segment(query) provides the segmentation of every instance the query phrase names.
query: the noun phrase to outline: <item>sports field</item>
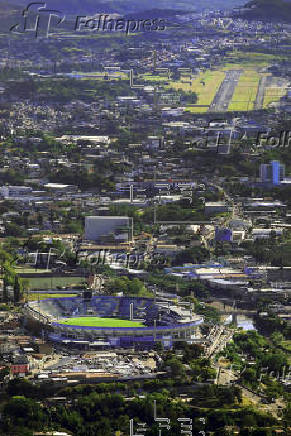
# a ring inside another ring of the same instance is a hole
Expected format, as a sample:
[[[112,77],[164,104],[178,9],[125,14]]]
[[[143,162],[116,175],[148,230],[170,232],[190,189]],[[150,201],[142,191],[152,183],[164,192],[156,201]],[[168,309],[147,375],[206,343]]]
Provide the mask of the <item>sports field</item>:
[[[115,318],[109,318],[95,317],[83,317],[65,318],[58,321],[59,324],[70,325],[82,326],[93,327],[144,327],[144,324],[142,322],[126,320]]]

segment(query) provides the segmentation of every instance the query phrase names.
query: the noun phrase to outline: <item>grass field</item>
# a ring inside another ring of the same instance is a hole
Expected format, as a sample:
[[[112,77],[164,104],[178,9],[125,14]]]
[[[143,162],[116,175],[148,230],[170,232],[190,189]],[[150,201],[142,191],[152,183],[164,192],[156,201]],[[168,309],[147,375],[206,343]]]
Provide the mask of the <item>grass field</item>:
[[[148,82],[146,81],[157,82],[167,82],[170,80],[168,76],[168,75],[164,74],[166,73],[161,73],[161,75],[153,75],[150,73],[146,73],[141,75],[138,77],[146,82]],[[145,83],[145,87],[146,85],[146,83]]]
[[[261,76],[257,71],[253,70],[245,70],[241,75],[231,100],[228,110],[233,111],[245,111],[254,109],[254,104],[256,100],[257,92]]]
[[[70,325],[82,326],[95,327],[144,327],[143,323],[136,321],[125,320],[116,318],[89,317],[77,317],[75,318],[66,318],[58,321],[59,324]]]
[[[264,53],[238,52],[235,51],[227,56],[226,55],[224,69],[228,70],[233,69],[260,69],[269,66],[272,61],[278,60],[282,57],[274,55]]]
[[[218,90],[220,85],[225,77],[225,73],[222,71],[212,71],[208,70],[208,71],[201,73],[190,81],[190,79],[186,80],[174,81],[170,82],[169,87],[186,92],[192,92],[197,94],[197,102],[194,104],[201,105],[210,105],[212,102]],[[187,109],[191,112],[207,112],[209,107],[197,107],[188,105]]]
[[[267,108],[268,107],[270,103],[279,101],[281,97],[283,97],[286,93],[286,88],[281,88],[267,87],[265,90],[263,104],[263,108]]]
[[[29,293],[28,296],[28,301],[34,301],[43,300],[49,298],[55,298],[70,297],[74,297],[78,295],[76,294],[57,294],[39,293]]]
[[[53,278],[47,277],[35,277],[33,278],[29,278],[29,286],[31,290],[36,290],[45,289],[56,288],[57,286],[61,287],[74,285],[78,285],[87,280],[83,277],[51,277]]]

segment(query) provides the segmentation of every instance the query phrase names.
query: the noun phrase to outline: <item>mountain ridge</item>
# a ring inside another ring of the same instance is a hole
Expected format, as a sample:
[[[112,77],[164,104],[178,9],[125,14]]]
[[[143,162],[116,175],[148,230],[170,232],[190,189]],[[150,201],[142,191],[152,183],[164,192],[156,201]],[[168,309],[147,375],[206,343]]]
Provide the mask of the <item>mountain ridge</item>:
[[[236,6],[243,5],[244,0],[198,0],[193,4],[193,0],[157,0],[153,1],[145,0],[140,0],[137,4],[136,0],[82,0],[82,3],[78,0],[63,0],[60,6],[59,0],[44,0],[39,3],[46,3],[47,8],[58,10],[64,13],[74,14],[83,13],[97,13],[104,12],[126,14],[155,9],[167,9],[193,11],[205,9],[230,9]],[[24,9],[29,4],[29,0],[13,0],[13,4],[11,7],[17,6]],[[9,4],[8,0],[0,0],[0,10],[2,4]]]
[[[267,21],[273,21],[280,22],[291,23],[291,0],[250,0],[245,6],[246,10],[239,13],[239,15],[248,19],[253,19]]]

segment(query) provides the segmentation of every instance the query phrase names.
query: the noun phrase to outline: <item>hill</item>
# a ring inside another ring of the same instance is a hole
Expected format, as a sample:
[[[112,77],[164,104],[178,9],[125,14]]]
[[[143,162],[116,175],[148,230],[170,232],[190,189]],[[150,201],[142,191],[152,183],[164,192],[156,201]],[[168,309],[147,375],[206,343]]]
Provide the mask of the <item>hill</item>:
[[[252,0],[245,5],[246,10],[242,10],[238,13],[242,16],[249,19],[254,19],[266,21],[273,21],[291,23],[291,2],[286,0]]]
[[[235,7],[243,4],[245,0],[196,0],[194,3],[193,0],[139,0],[137,3],[136,0],[64,0],[61,2],[58,0],[46,0],[47,7],[59,10],[65,13],[73,14],[86,13],[103,13],[103,12],[124,14],[135,13],[141,11],[150,10],[155,8],[162,9],[170,9],[187,11],[190,10],[200,10],[209,8],[214,9],[223,9]],[[26,0],[14,0],[13,3],[25,8],[29,2]],[[0,10],[2,3],[9,4],[8,0],[0,0]]]

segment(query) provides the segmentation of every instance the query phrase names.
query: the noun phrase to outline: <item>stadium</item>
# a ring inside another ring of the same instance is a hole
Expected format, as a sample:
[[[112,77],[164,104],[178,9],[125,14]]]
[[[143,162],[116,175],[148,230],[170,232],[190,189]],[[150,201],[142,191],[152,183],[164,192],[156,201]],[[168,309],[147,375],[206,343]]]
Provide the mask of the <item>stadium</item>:
[[[85,349],[128,348],[147,349],[153,347],[156,342],[160,342],[164,348],[171,348],[174,341],[184,341],[191,343],[196,340],[199,334],[199,326],[204,322],[203,317],[193,314],[191,305],[186,306],[178,303],[174,303],[172,299],[161,298],[159,302],[156,298],[132,297],[122,297],[98,295],[87,298],[82,296],[74,297],[51,298],[27,303],[24,309],[27,326],[34,324],[39,326],[43,333],[50,341],[64,345]]]

